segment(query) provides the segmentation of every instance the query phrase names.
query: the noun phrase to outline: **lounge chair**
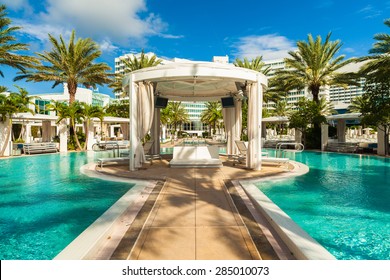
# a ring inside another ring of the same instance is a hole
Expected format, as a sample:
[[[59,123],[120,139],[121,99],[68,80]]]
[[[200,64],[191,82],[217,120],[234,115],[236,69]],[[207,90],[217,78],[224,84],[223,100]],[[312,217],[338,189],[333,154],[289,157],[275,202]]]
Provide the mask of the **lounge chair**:
[[[162,159],[160,155],[161,154],[150,154],[150,152],[154,142],[154,140],[150,140],[150,141],[145,142],[143,146],[144,154],[145,154],[145,158],[148,162],[149,160],[151,164],[153,163],[153,159]],[[120,155],[122,157],[127,157],[129,156],[129,152],[121,152]]]
[[[101,158],[97,159],[97,162],[100,167],[103,168],[104,165],[108,163],[117,163],[128,162],[130,158],[128,157],[118,157],[114,158]]]
[[[233,166],[237,163],[242,163],[242,161],[246,160],[247,150],[247,146],[246,146],[244,141],[242,141],[236,140],[235,142],[237,147],[239,151],[239,154],[233,156],[234,161]],[[268,157],[268,153],[263,153],[262,151],[262,163],[269,164],[284,165],[287,169],[288,167],[289,160],[288,158],[284,158]]]

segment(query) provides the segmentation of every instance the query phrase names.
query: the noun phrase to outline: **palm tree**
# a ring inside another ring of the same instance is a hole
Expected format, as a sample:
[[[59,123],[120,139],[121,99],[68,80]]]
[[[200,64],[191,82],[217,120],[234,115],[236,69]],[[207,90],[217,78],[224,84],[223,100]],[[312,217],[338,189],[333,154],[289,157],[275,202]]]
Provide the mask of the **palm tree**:
[[[367,103],[371,101],[368,100],[366,96],[362,95],[363,96],[358,96],[353,99],[352,99],[351,103],[348,107],[348,110],[349,112],[360,113],[362,112],[362,109],[367,107]]]
[[[102,122],[105,114],[103,108],[99,106],[86,104],[87,103],[81,103],[82,109],[82,118],[84,123],[85,135],[85,141],[84,145],[83,150],[86,150],[89,136],[89,128],[91,121],[93,117],[99,118],[100,122]]]
[[[291,112],[291,108],[288,104],[286,100],[279,100],[275,103],[274,110],[272,110],[272,115],[275,116],[289,116]],[[282,134],[284,129],[284,124],[283,122],[278,124],[279,130],[278,134]]]
[[[20,94],[16,93],[11,93],[7,96],[3,94],[0,94],[0,122],[8,122],[8,126],[9,128],[4,143],[8,143],[11,135],[12,121],[12,115],[22,112],[29,112],[34,113],[24,102]],[[7,145],[5,144],[0,151],[0,156],[3,156]]]
[[[168,103],[167,107],[162,110],[161,111],[161,118],[162,122],[168,124],[169,126],[173,126],[173,133],[176,133],[177,127],[183,123],[189,122],[189,119],[188,114],[184,107],[181,104],[181,102],[168,102]]]
[[[335,57],[342,45],[339,40],[334,41],[330,41],[330,32],[323,43],[321,36],[317,36],[315,40],[310,33],[308,36],[308,41],[297,41],[298,50],[289,52],[290,58],[285,59],[287,69],[277,71],[275,79],[277,84],[282,85],[285,92],[295,89],[301,90],[307,87],[312,95],[315,102],[319,102],[319,95],[321,87],[335,85],[341,86],[352,85],[359,85],[356,81],[357,75],[350,73],[337,73],[337,70],[354,60],[344,60],[344,55]]]
[[[58,40],[49,34],[49,39],[52,45],[52,50],[41,53],[36,53],[41,62],[35,65],[35,70],[18,76],[14,80],[26,79],[27,81],[40,82],[45,82],[50,81],[54,82],[53,87],[63,83],[67,83],[69,98],[69,104],[75,103],[75,95],[79,84],[89,87],[95,87],[99,85],[107,84],[111,82],[110,75],[106,72],[112,69],[105,63],[94,63],[94,60],[100,57],[101,53],[97,44],[89,38],[84,39],[80,38],[75,41],[75,32],[74,29],[67,45],[61,35]]]
[[[32,100],[37,98],[33,96],[29,96],[29,94],[27,90],[16,85],[14,85],[18,90],[20,92],[13,92],[13,93],[17,100],[19,109],[19,112],[31,112],[33,115],[35,112],[35,110],[29,109],[30,105],[36,106],[34,102]],[[25,127],[23,123],[22,125],[18,139],[19,140],[24,132]]]
[[[122,82],[124,75],[130,72],[141,69],[151,67],[153,67],[161,64],[162,60],[158,59],[156,55],[149,56],[145,54],[143,48],[140,55],[138,59],[135,55],[124,58],[122,61],[125,67],[124,72],[124,74],[116,74],[114,80],[110,85],[111,88],[113,88],[114,92],[122,92]]]
[[[270,66],[266,66],[264,62],[262,60],[262,56],[258,56],[250,61],[246,58],[244,58],[244,60],[237,58],[233,64],[237,67],[239,67],[254,70],[262,73],[265,75],[269,74],[270,70]],[[270,79],[270,83],[268,89],[264,91],[263,96],[263,101],[265,102],[269,102],[271,101],[276,102],[280,99],[281,95],[280,91],[275,91],[272,83]],[[243,103],[243,107],[248,105],[244,101]]]
[[[150,67],[156,66],[160,64],[161,64],[162,60],[161,59],[157,59],[156,55],[149,57],[145,54],[144,50],[142,50],[139,58],[133,55],[133,57],[127,57],[126,59],[122,60],[125,66],[125,71],[126,73],[145,68]]]
[[[0,86],[0,93],[3,93],[8,91],[8,88],[4,86]]]
[[[17,26],[10,27],[11,21],[7,16],[6,7],[5,5],[0,5],[0,65],[5,65],[10,67],[19,69],[20,71],[25,72],[27,68],[31,67],[37,60],[27,55],[21,55],[14,53],[18,51],[28,50],[28,45],[21,43],[15,43],[16,39],[13,35],[14,32],[20,30],[21,28]],[[4,74],[0,67],[0,76],[4,77]]]
[[[381,33],[375,35],[374,39],[378,41],[373,45],[373,48],[369,52],[372,56],[366,56],[358,60],[369,60],[361,69],[361,73],[373,81],[389,81],[390,77],[390,34]],[[388,19],[384,22],[386,26],[390,27],[390,19]]]
[[[257,71],[262,73],[266,75],[268,74],[270,70],[270,66],[266,66],[265,64],[262,60],[262,56],[257,56],[257,57],[253,59],[250,61],[246,58],[243,60],[236,58],[235,62],[233,62],[234,65],[238,67],[245,68]]]
[[[208,102],[204,105],[206,105],[206,109],[202,112],[201,117],[201,121],[208,124],[211,129],[212,126],[213,130],[213,134],[215,134],[217,125],[223,120],[221,103],[217,101],[218,102]]]
[[[81,146],[79,138],[77,134],[76,124],[78,123],[82,123],[83,116],[83,107],[81,103],[82,102],[76,101],[74,102],[68,106],[68,112],[67,110],[68,117],[70,120],[70,126],[71,134],[73,130],[73,133],[74,139],[79,150],[82,150],[82,146]]]

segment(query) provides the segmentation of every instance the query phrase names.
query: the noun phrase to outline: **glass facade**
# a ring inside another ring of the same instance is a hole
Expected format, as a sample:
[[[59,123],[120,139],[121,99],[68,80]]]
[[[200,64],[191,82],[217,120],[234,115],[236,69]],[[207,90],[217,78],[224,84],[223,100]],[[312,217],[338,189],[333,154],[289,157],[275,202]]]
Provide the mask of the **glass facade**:
[[[35,113],[40,114],[49,115],[50,111],[48,110],[47,105],[51,103],[51,102],[46,100],[36,99],[35,102]]]

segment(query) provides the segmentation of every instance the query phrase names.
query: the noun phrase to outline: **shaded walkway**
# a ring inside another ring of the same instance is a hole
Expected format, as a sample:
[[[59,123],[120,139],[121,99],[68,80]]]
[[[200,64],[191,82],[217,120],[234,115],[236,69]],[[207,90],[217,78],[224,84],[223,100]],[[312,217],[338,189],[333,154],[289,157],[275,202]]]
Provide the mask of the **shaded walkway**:
[[[151,260],[155,259],[170,260],[176,259],[185,260],[201,259],[206,260],[239,259],[243,260],[258,259],[279,259],[280,257],[275,251],[275,245],[281,250],[284,245],[275,240],[272,247],[269,241],[270,233],[265,234],[262,228],[254,218],[237,192],[230,180],[268,176],[286,172],[278,167],[266,167],[261,171],[251,171],[238,167],[234,167],[226,160],[223,168],[184,168],[176,169],[168,167],[168,160],[155,161],[152,165],[144,165],[143,169],[133,172],[127,171],[127,166],[119,166],[105,167],[101,172],[113,175],[139,179],[149,179],[160,180],[150,196],[112,255],[110,259],[136,259]]]

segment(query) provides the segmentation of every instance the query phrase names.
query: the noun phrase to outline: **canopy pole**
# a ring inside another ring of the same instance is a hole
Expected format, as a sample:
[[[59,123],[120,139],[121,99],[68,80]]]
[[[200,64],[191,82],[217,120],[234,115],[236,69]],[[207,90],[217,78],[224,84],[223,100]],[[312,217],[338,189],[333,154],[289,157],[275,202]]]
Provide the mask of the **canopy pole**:
[[[130,122],[129,127],[130,132],[129,159],[129,170],[132,171],[136,171],[135,164],[135,150],[137,142],[137,120],[138,122],[137,113],[137,106],[136,108],[137,103],[136,101],[137,97],[136,95],[135,88],[133,80],[134,80],[134,75],[130,73],[129,78],[129,118]]]

